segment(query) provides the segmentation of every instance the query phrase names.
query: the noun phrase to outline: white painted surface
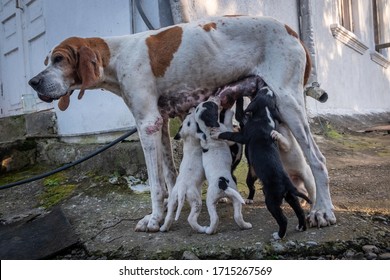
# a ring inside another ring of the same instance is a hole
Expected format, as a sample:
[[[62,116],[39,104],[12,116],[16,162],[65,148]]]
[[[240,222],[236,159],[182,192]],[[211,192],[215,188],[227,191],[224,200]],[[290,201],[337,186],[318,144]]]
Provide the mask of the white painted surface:
[[[312,1],[314,15],[313,17],[317,52],[318,74],[318,80],[323,88],[328,92],[329,98],[327,102],[322,104],[308,98],[308,107],[313,114],[333,113],[338,114],[359,114],[374,113],[386,111],[390,111],[390,66],[386,69],[371,60],[370,53],[375,50],[371,1],[361,0],[354,0],[358,7],[359,20],[356,22],[355,33],[359,38],[359,40],[370,48],[362,55],[335,39],[332,35],[330,29],[330,25],[338,22],[335,0],[330,0],[326,1]],[[387,11],[387,18],[390,19],[390,11]]]
[[[15,7],[16,0],[2,0],[0,7],[0,50],[1,54],[0,81],[3,85],[3,93],[0,97],[1,117],[25,113],[21,99],[24,94],[36,101],[36,110],[42,110],[54,107],[58,118],[58,130],[61,135],[70,136],[121,130],[134,125],[134,119],[122,99],[108,92],[99,90],[87,91],[82,100],[77,100],[77,92],[72,96],[70,106],[66,112],[59,111],[56,103],[48,104],[39,101],[27,83],[30,78],[44,68],[43,61],[49,50],[64,39],[70,36],[90,37],[119,35],[142,31],[147,29],[139,15],[133,16],[132,0],[19,0],[24,11]],[[351,49],[333,37],[330,30],[330,25],[338,22],[336,0],[311,1],[312,5],[315,43],[317,50],[318,80],[323,88],[329,93],[329,99],[324,105],[308,98],[308,108],[313,113],[360,113],[390,111],[390,66],[386,69],[373,61],[370,55],[374,50],[374,42],[371,1],[357,0],[359,19],[356,23],[356,35],[369,49],[362,55]],[[297,0],[270,1],[250,0],[245,1],[231,0],[187,0],[187,17],[191,20],[203,17],[230,14],[243,14],[272,16],[290,25],[293,29],[298,30]],[[142,0],[146,14],[154,26],[159,27],[158,9],[159,1]],[[385,16],[390,19],[390,8]]]

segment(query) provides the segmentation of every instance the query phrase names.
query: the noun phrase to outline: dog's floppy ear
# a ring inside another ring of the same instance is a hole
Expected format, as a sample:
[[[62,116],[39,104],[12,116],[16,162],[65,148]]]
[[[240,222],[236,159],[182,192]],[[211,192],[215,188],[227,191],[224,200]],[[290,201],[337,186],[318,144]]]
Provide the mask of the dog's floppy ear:
[[[82,46],[78,51],[79,58],[77,70],[80,79],[82,83],[78,99],[81,99],[84,94],[85,89],[95,86],[98,83],[100,75],[99,68],[101,64],[101,60],[93,50],[86,46]]]
[[[219,127],[219,110],[218,106],[215,102],[209,101],[207,101],[203,103],[203,107],[206,109],[201,113],[200,118],[205,124],[208,127]]]

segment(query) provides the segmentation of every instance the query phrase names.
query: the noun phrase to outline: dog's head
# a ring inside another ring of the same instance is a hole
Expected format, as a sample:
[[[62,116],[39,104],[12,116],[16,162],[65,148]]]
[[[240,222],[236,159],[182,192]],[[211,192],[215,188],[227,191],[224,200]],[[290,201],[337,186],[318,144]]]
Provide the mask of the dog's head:
[[[59,104],[60,109],[67,109],[70,94],[76,89],[80,89],[79,100],[82,96],[85,89],[92,88],[96,86],[100,81],[103,73],[103,67],[107,65],[109,61],[109,50],[107,45],[101,38],[90,38],[86,39],[75,37],[71,37],[61,43],[50,52],[45,61],[46,69],[45,69],[29,81],[29,85],[38,93],[38,97],[43,101],[48,102],[62,98]]]
[[[213,97],[206,101],[201,103],[196,107],[195,114],[195,119],[198,125],[200,130],[204,133],[209,134],[209,129],[211,128],[220,127],[219,120],[219,111],[220,113],[219,103],[216,102],[215,97]]]
[[[255,120],[268,120],[269,124],[275,129],[275,121],[273,120],[281,121],[280,115],[277,108],[276,97],[273,92],[269,87],[265,86],[260,89],[256,95],[252,100],[246,109],[245,112],[246,117]]]
[[[184,119],[179,129],[179,130],[173,139],[178,140],[183,139],[184,141],[189,137],[195,137],[198,132],[198,128],[197,124],[195,120],[195,108],[190,108],[189,112],[185,118]]]

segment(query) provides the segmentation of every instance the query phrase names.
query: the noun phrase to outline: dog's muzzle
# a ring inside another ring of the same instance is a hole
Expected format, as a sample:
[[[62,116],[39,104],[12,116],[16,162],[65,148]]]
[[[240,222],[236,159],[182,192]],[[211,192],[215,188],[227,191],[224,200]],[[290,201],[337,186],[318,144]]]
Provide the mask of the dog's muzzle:
[[[48,103],[51,103],[54,99],[50,97],[43,95],[40,93],[40,89],[42,88],[43,79],[41,75],[38,75],[29,80],[28,84],[36,91],[39,98],[41,100]]]

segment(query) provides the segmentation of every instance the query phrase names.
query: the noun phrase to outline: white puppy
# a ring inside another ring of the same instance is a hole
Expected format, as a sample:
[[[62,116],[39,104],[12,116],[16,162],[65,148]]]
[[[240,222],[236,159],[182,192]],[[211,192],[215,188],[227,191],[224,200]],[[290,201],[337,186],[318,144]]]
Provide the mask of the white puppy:
[[[195,119],[199,127],[198,134],[203,151],[202,156],[202,160],[205,173],[208,182],[208,186],[206,202],[210,218],[210,225],[205,228],[205,233],[210,234],[216,233],[219,220],[216,209],[216,205],[219,199],[227,196],[232,200],[234,211],[234,218],[236,222],[241,229],[248,229],[253,228],[251,224],[244,221],[242,214],[242,204],[246,204],[238,192],[236,185],[231,174],[232,158],[228,144],[224,141],[217,140],[210,138],[210,129],[213,127],[221,127],[221,131],[227,131],[226,126],[218,122],[219,110],[219,100],[214,101],[211,97],[208,101],[200,103],[195,110]],[[225,112],[225,123],[231,123],[233,115],[232,111]]]
[[[188,219],[189,223],[193,229],[201,233],[205,232],[205,227],[200,226],[197,221],[200,213],[202,204],[201,193],[201,188],[205,178],[202,162],[202,149],[199,138],[196,137],[197,129],[197,125],[195,121],[194,109],[191,109],[190,112],[183,121],[178,133],[175,137],[176,140],[183,139],[183,157],[180,165],[179,174],[168,200],[168,209],[164,224],[160,229],[160,231],[168,231],[170,228],[174,219],[174,211],[177,206],[177,210],[175,220],[179,220],[178,219],[186,197],[191,209]]]

